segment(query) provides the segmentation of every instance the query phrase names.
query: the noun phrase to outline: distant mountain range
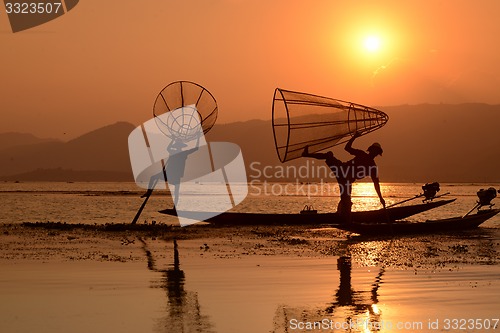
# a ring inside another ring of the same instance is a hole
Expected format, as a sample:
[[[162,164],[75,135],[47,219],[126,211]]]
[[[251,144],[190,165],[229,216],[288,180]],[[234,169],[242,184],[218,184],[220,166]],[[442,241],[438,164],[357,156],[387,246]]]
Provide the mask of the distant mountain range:
[[[448,105],[433,105],[422,104],[380,108],[391,117],[386,127],[358,139],[354,146],[364,149],[374,141],[380,142],[385,150],[383,156],[377,158],[381,180],[387,182],[416,182],[423,183],[431,181],[468,183],[473,182],[500,183],[500,136],[498,132],[500,125],[500,105],[472,104]],[[133,181],[128,153],[127,138],[136,126],[122,121],[91,132],[67,142],[50,139],[40,139],[28,134],[12,133],[0,134],[0,180],[84,181]],[[256,169],[266,167],[270,173],[289,165],[303,166],[307,160],[299,159],[281,165],[276,155],[271,124],[270,120],[253,120],[226,124],[217,124],[207,135],[208,141],[231,141],[241,146],[251,180],[260,174]],[[343,160],[350,158],[339,145],[332,150]],[[300,181],[314,181],[318,179],[304,179]],[[286,179],[273,179],[278,181]]]
[[[125,122],[119,122],[93,131],[67,142],[40,140],[24,145],[15,144],[0,150],[0,178],[6,180],[57,180],[77,181],[83,178],[89,180],[106,180],[109,176],[109,180],[122,180],[133,181],[127,147],[128,136],[135,126]],[[19,136],[19,134],[4,134],[4,139]]]
[[[0,133],[0,151],[9,148],[17,146],[28,145],[49,142],[55,142],[59,140],[55,139],[45,139],[39,138],[31,134],[10,132],[8,133]]]

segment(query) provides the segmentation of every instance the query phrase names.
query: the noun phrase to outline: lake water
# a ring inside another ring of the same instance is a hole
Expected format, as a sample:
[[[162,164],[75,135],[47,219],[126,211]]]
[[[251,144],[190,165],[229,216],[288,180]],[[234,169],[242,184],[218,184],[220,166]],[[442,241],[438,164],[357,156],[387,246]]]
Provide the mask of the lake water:
[[[159,240],[146,240],[145,245],[157,246],[151,254],[159,257],[153,269],[135,262],[114,264],[86,263],[83,269],[70,262],[53,266],[39,263],[3,264],[0,276],[0,332],[169,332],[176,333],[199,332],[234,333],[331,332],[499,332],[500,304],[500,219],[498,215],[476,230],[450,235],[427,235],[389,239],[370,239],[342,236],[332,240],[328,228],[305,231],[302,238],[319,248],[317,255],[265,255],[209,256],[217,241],[193,239],[179,240],[175,249],[173,243]],[[0,185],[1,223],[20,223],[24,221],[57,221],[94,224],[130,222],[142,201],[139,197],[143,192],[133,184],[107,183],[4,183]],[[297,212],[307,203],[322,211],[334,211],[337,201],[336,196],[317,194],[309,197],[300,194],[303,185],[268,184],[268,193],[280,194],[288,186],[289,195],[268,196],[263,186],[252,188],[248,198],[235,210],[250,211]],[[414,221],[462,215],[475,205],[477,189],[492,186],[481,184],[442,184],[440,193],[451,192],[456,202],[414,217]],[[389,205],[422,192],[419,184],[384,184],[382,190]],[[175,223],[172,218],[160,215],[156,211],[172,204],[167,194],[152,197],[141,220]],[[354,189],[354,210],[379,207],[372,185],[360,183]],[[207,252],[198,249],[205,241],[213,248]],[[226,240],[225,247],[229,252],[231,240]],[[336,249],[328,251],[330,245]]]
[[[484,266],[469,266],[452,269],[420,271],[417,275],[412,271],[372,266],[364,267],[351,263],[351,257],[337,257],[317,259],[269,257],[243,260],[230,260],[210,266],[207,262],[184,264],[186,275],[186,289],[197,291],[196,295],[203,313],[213,323],[215,332],[347,332],[423,332],[438,331],[475,332],[492,331],[492,327],[483,329],[487,324],[499,326],[499,314],[500,271],[498,267]],[[219,274],[221,269],[225,271],[224,275]]]
[[[110,223],[126,223],[132,220],[143,201],[140,196],[145,192],[133,183],[22,183],[4,182],[0,184],[0,204],[2,208],[0,223],[36,222],[41,221],[99,224]],[[312,205],[321,212],[335,211],[338,201],[337,188],[335,184],[291,184],[270,183],[263,185],[251,185],[246,199],[233,210],[237,211],[282,213],[291,212],[298,212],[306,205]],[[462,215],[475,205],[477,198],[476,193],[479,189],[493,186],[499,190],[500,184],[442,184],[439,194],[450,192],[449,197],[457,198],[456,202],[415,217],[417,220],[448,217]],[[177,224],[177,219],[157,213],[157,210],[174,207],[171,198],[167,191],[157,191],[150,199],[141,216],[141,222],[155,220],[159,222]],[[355,183],[353,189],[353,210],[380,209],[380,204],[371,183]],[[382,191],[388,205],[414,196],[422,192],[421,185],[413,184],[382,184]],[[500,220],[498,216],[484,225],[491,225]],[[421,201],[417,199],[408,203],[409,204]],[[201,197],[200,205],[204,204]]]

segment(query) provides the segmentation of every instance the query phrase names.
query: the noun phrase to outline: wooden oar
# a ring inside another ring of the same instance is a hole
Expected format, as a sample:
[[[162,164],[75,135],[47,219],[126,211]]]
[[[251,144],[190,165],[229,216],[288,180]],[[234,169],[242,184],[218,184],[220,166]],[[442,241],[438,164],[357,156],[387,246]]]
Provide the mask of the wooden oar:
[[[467,217],[469,214],[477,208],[480,208],[481,206],[482,205],[478,202],[473,208],[464,215],[461,217],[463,218]]]
[[[424,194],[420,194],[411,198],[392,204],[388,206],[386,206],[386,208],[390,208],[415,199],[419,198],[424,196]],[[436,196],[429,200],[431,200],[436,199],[447,195],[451,193],[449,192],[447,192],[438,196]]]
[[[403,203],[416,199],[423,196],[423,194],[418,194],[420,195],[417,195],[411,198],[407,199],[404,200],[390,205],[385,207],[386,208],[390,208]]]
[[[158,179],[157,177],[151,185],[151,189],[150,187],[145,195],[145,199],[141,206],[140,207],[131,223],[134,224],[136,224],[137,220],[138,220],[150,197],[152,193],[154,188],[156,185],[158,181]]]

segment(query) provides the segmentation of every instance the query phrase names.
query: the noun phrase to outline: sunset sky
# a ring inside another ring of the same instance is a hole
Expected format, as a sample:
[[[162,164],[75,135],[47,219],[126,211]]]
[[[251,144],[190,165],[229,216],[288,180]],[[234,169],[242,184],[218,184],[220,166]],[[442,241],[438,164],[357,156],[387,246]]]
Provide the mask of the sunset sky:
[[[152,118],[152,106],[159,91],[171,81],[188,80],[199,83],[212,92],[219,104],[219,123],[257,118],[270,119],[274,88],[278,87],[317,94],[379,107],[404,104],[481,102],[492,104],[500,104],[500,20],[500,0],[407,1],[271,0],[140,0],[83,0],[69,13],[53,21],[23,32],[12,33],[3,6],[0,15],[0,88],[1,110],[0,132],[28,132],[39,136],[69,139],[101,126],[121,120],[139,124]]]

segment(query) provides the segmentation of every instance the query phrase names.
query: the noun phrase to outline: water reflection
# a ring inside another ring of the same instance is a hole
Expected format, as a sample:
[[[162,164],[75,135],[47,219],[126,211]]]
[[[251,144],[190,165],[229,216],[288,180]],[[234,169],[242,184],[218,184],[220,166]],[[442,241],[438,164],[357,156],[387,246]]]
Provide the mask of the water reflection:
[[[338,288],[332,296],[332,301],[320,307],[308,308],[280,306],[275,315],[272,333],[289,332],[311,332],[310,327],[300,325],[299,323],[330,322],[329,326],[316,327],[311,331],[318,332],[344,331],[361,332],[376,332],[381,329],[378,325],[381,321],[382,314],[377,305],[379,296],[378,292],[382,282],[385,269],[381,268],[368,289],[362,290],[360,285],[353,283],[351,253],[339,257],[337,261],[338,281]],[[154,286],[165,290],[167,297],[167,309],[155,327],[157,332],[188,333],[193,332],[214,333],[215,329],[207,316],[202,314],[197,292],[185,290],[186,275],[181,267],[178,244],[174,239],[173,244],[173,261],[169,263],[167,269],[160,269],[144,241],[144,248],[148,261],[148,268],[152,271],[162,273],[162,277],[159,284]],[[335,278],[331,280],[335,284]],[[247,316],[252,317],[251,312]],[[255,329],[260,329],[257,325]]]
[[[167,310],[164,316],[160,319],[155,327],[155,332],[182,333],[195,333],[193,332],[213,333],[212,326],[208,317],[202,314],[201,311],[197,293],[184,290],[185,280],[185,274],[181,267],[180,263],[178,245],[176,240],[173,241],[173,263],[169,264],[167,269],[159,269],[155,260],[145,241],[141,239],[148,263],[148,269],[152,271],[162,273],[162,277],[158,284],[153,286],[165,290],[167,295]]]
[[[166,292],[167,306],[156,326],[156,332],[215,332],[215,325],[218,333],[235,332],[372,332],[393,331],[388,327],[402,323],[426,324],[428,320],[441,315],[429,311],[432,307],[448,305],[459,289],[467,303],[455,305],[447,310],[466,314],[478,309],[485,311],[485,304],[497,304],[492,297],[498,289],[497,285],[490,286],[498,271],[478,270],[456,274],[448,270],[440,274],[432,273],[432,277],[410,272],[396,272],[390,267],[426,262],[433,271],[435,260],[440,263],[449,259],[455,263],[462,257],[484,258],[478,262],[489,263],[497,252],[489,239],[484,240],[482,235],[478,235],[478,239],[470,239],[467,244],[463,237],[443,236],[435,238],[426,235],[425,242],[402,238],[388,240],[368,241],[359,238],[339,241],[329,258],[322,258],[310,265],[314,259],[306,258],[302,262],[290,257],[254,256],[243,259],[238,257],[221,260],[204,256],[202,261],[192,256],[180,257],[177,242],[173,241],[173,256],[169,254],[168,265],[162,265],[167,269],[161,270],[144,243],[149,269],[161,273],[160,285],[156,285]],[[486,285],[477,287],[471,281],[479,281]],[[477,302],[475,293],[481,293],[481,301]],[[197,292],[185,289],[186,278],[188,288]],[[476,288],[471,292],[469,285]]]
[[[327,313],[333,313],[336,307],[347,306],[352,308],[354,313],[358,314],[367,312],[368,310],[371,315],[380,315],[379,311],[373,309],[379,309],[375,306],[378,302],[378,290],[382,281],[382,277],[386,269],[381,268],[372,285],[370,301],[363,300],[363,293],[358,292],[353,289],[351,283],[351,269],[352,261],[350,256],[343,256],[339,257],[337,266],[340,273],[339,281],[340,279],[339,287],[335,295],[336,299],[326,310]]]
[[[356,290],[353,285],[352,268],[352,258],[349,253],[338,258],[337,263],[337,269],[339,272],[339,283],[338,288],[333,296],[334,300],[324,308],[320,307],[316,307],[312,309],[304,308],[295,308],[284,306],[280,307],[276,313],[274,322],[275,326],[273,333],[290,332],[328,332],[337,331],[360,332],[377,332],[385,328],[380,324],[383,323],[382,313],[378,306],[379,300],[379,289],[383,282],[383,278],[385,271],[385,266],[380,268],[369,289],[363,290]]]

